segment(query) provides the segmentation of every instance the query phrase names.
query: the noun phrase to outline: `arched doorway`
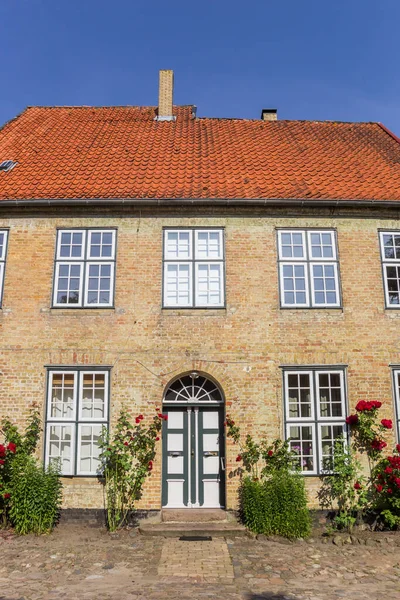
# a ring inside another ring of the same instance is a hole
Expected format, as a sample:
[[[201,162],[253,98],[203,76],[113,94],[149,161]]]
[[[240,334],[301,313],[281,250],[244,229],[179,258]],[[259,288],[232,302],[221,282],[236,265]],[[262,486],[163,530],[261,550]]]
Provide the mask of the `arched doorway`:
[[[225,506],[225,464],[224,415],[224,398],[220,386],[208,376],[194,371],[174,379],[166,388],[163,399],[163,412],[169,417],[163,424],[163,463],[162,506],[168,508],[220,508]]]

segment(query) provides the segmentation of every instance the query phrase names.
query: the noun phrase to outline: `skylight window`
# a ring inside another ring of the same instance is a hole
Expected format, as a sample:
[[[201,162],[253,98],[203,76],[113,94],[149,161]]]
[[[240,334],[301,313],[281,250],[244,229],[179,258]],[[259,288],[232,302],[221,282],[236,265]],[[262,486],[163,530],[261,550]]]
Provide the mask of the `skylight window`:
[[[12,160],[5,160],[0,163],[0,171],[8,172],[9,171],[13,169],[17,164],[18,163]]]

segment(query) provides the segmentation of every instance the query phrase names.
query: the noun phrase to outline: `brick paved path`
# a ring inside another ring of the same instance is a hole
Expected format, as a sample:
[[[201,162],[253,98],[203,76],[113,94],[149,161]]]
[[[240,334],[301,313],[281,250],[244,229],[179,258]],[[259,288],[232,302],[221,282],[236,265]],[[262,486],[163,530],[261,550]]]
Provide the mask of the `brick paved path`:
[[[400,600],[400,546],[395,535],[392,543],[337,547],[331,544],[297,542],[292,544],[261,542],[245,538],[229,540],[216,539],[206,542],[190,542],[160,538],[145,538],[133,532],[123,532],[114,538],[102,529],[79,528],[63,525],[50,537],[0,538],[0,600],[195,600],[199,599],[244,600]]]

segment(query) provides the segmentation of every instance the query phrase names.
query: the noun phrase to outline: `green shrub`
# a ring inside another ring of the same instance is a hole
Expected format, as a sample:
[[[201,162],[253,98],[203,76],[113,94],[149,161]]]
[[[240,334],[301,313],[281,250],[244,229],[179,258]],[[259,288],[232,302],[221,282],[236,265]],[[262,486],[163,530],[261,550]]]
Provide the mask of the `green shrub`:
[[[28,533],[41,534],[50,532],[56,523],[60,512],[62,495],[61,491],[62,487],[59,468],[53,465],[46,468],[32,456],[22,453],[15,457],[12,463],[9,484],[11,505],[9,512],[10,520],[15,529],[16,533],[23,535]]]
[[[256,481],[246,476],[242,481],[240,495],[242,520],[247,528],[255,533],[269,535],[279,535],[289,538],[304,538],[309,536],[311,532],[311,518],[307,506],[307,498],[303,478],[297,473],[282,469],[274,472],[266,481]]]

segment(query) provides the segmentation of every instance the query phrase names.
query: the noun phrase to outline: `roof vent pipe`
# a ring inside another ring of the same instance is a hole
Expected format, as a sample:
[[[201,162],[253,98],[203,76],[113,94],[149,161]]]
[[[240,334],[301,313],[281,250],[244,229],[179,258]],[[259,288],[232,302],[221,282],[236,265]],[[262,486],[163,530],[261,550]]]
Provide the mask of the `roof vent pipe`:
[[[277,109],[263,109],[261,115],[261,119],[264,121],[276,121],[277,119]]]
[[[159,95],[158,112],[156,120],[161,121],[171,121],[175,120],[173,113],[173,82],[174,76],[172,70],[159,70]]]

